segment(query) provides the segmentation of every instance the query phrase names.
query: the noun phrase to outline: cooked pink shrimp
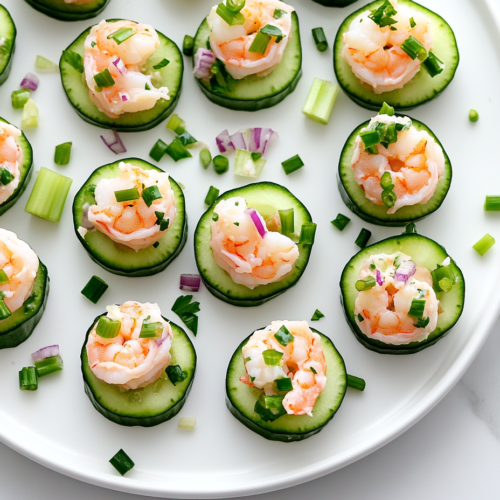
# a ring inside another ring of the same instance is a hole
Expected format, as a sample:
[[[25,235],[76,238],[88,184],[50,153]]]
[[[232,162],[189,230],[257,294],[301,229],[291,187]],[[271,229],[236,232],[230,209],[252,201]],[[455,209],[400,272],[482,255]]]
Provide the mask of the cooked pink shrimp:
[[[278,394],[275,384],[276,379],[287,377],[291,378],[293,389],[284,396],[283,406],[289,415],[312,415],[315,402],[326,385],[326,375],[327,367],[320,336],[309,328],[308,323],[304,321],[288,321],[273,321],[266,329],[255,331],[241,351],[245,362],[246,374],[240,380],[244,383],[264,390],[267,396]],[[266,364],[263,353],[268,350],[273,350],[283,354],[278,365],[270,365]],[[293,336],[284,346],[276,336],[280,329]]]
[[[105,234],[114,241],[122,244],[136,251],[151,246],[165,234],[173,224],[176,216],[175,197],[169,181],[169,174],[152,169],[146,170],[129,163],[122,162],[119,166],[121,173],[120,177],[111,179],[101,179],[95,189],[96,205],[88,206],[88,220],[98,230]],[[115,192],[135,188],[137,188],[139,199],[125,202],[117,202]],[[142,196],[143,190],[153,186],[157,186],[162,198],[156,199],[148,207]],[[87,230],[80,228],[80,234],[85,237]],[[158,217],[158,212],[163,214],[162,221]]]
[[[6,201],[13,193],[18,186],[20,181],[20,167],[23,156],[23,152],[16,140],[21,134],[20,130],[13,126],[4,122],[0,121],[0,169],[6,169],[14,178],[6,184],[0,183],[0,204]]]
[[[90,367],[97,378],[109,384],[118,385],[126,389],[136,389],[150,384],[156,381],[161,375],[170,362],[170,349],[172,344],[173,332],[170,324],[162,318],[160,309],[157,304],[129,301],[120,306],[113,305],[107,307],[107,317],[121,322],[119,334],[113,338],[102,338],[97,333],[97,321],[89,335],[86,347]],[[155,323],[162,328],[156,338],[140,338],[142,326],[144,322]]]
[[[84,69],[90,97],[99,109],[111,118],[118,118],[121,114],[137,112],[152,109],[160,99],[170,99],[167,87],[156,89],[152,82],[152,75],[141,72],[141,67],[145,65],[149,57],[154,53],[160,42],[157,32],[149,24],[140,24],[130,21],[122,21],[108,22],[103,20],[99,24],[94,26],[85,41]],[[95,75],[107,69],[115,82],[110,86],[100,87],[96,84]],[[122,29],[131,29],[134,33],[119,45],[111,36]]]
[[[207,18],[208,24],[211,30],[210,37],[211,48],[216,58],[223,62],[228,73],[235,79],[240,79],[253,74],[264,76],[268,74],[281,62],[286,46],[291,35],[291,13],[296,9],[279,0],[247,0],[241,12],[246,22],[242,25],[229,26],[217,13],[217,5],[213,7]],[[260,29],[268,25],[278,27],[284,36],[279,43],[275,43],[278,38],[272,37],[264,54],[249,51],[251,45]],[[278,18],[274,18],[274,13],[277,9],[285,12]]]

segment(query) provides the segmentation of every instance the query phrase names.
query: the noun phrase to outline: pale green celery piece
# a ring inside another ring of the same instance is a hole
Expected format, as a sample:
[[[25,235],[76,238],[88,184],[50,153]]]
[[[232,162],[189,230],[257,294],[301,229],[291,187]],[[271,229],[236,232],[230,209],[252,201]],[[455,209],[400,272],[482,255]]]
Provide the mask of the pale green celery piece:
[[[333,107],[339,92],[339,86],[328,81],[315,78],[302,111],[307,117],[324,125],[328,124]]]
[[[34,101],[30,98],[24,106],[23,111],[21,126],[22,129],[31,128],[38,128],[38,121],[39,111]]]
[[[194,430],[196,423],[196,418],[182,417],[181,417],[178,424],[178,428],[190,430]]]
[[[245,150],[237,149],[236,154],[234,169],[235,175],[246,177],[255,178],[259,177],[267,161],[266,159],[262,157],[257,161],[253,161],[250,152]]]
[[[58,65],[46,58],[40,55],[37,55],[35,64],[35,68],[39,70],[46,71],[58,71],[59,68]]]

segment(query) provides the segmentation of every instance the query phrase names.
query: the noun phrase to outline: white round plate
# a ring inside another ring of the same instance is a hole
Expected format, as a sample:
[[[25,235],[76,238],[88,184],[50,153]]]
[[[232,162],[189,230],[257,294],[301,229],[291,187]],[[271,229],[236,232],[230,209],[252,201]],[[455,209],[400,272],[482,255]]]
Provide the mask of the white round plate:
[[[186,120],[189,132],[215,149],[215,136],[226,127],[230,132],[253,126],[269,126],[280,133],[280,140],[269,148],[268,163],[260,179],[284,184],[308,207],[319,227],[311,261],[299,285],[259,308],[240,309],[219,301],[203,288],[195,297],[201,304],[199,335],[194,340],[199,362],[193,389],[179,417],[154,428],[127,428],[111,423],[94,410],[83,389],[79,353],[89,323],[109,304],[132,300],[158,302],[165,316],[180,321],[169,309],[179,294],[179,274],[196,272],[193,250],[193,229],[205,208],[203,201],[210,185],[226,190],[245,183],[230,172],[222,176],[202,169],[197,157],[177,163],[165,157],[159,165],[184,184],[190,227],[187,247],[165,272],[152,277],[131,279],[111,275],[92,262],[73,233],[71,210],[72,197],[95,168],[118,159],[100,141],[101,130],[82,121],[67,102],[57,73],[40,74],[41,84],[33,96],[40,110],[40,127],[26,132],[34,148],[35,168],[49,167],[74,179],[61,222],[51,223],[23,212],[33,183],[14,208],[1,218],[1,226],[16,232],[34,248],[50,271],[51,290],[45,314],[31,338],[19,347],[0,351],[0,378],[3,388],[0,409],[0,439],[15,450],[54,470],[83,481],[126,492],[169,498],[218,498],[259,493],[284,488],[327,474],[367,455],[404,432],[434,406],[460,378],[481,347],[498,312],[500,300],[498,247],[481,258],[471,246],[487,232],[500,237],[498,215],[483,212],[484,195],[500,193],[500,170],[498,166],[498,83],[500,79],[497,16],[489,0],[426,0],[426,5],[445,17],[456,33],[462,60],[454,80],[442,96],[408,114],[426,123],[442,142],[452,161],[455,176],[448,197],[438,212],[418,224],[418,231],[444,245],[464,272],[467,284],[466,312],[452,332],[435,346],[410,356],[382,355],[369,351],[356,341],[345,321],[339,302],[339,277],[346,262],[357,250],[354,241],[362,226],[373,231],[372,243],[403,230],[372,226],[351,215],[341,201],[336,185],[337,162],[344,142],[354,128],[374,114],[357,106],[341,93],[327,127],[309,120],[300,112],[314,76],[334,81],[331,47],[326,53],[317,52],[310,30],[322,25],[331,45],[342,19],[365,3],[361,0],[345,9],[325,8],[309,0],[298,0],[294,3],[300,18],[304,58],[302,79],[294,93],[274,108],[255,113],[235,112],[215,106],[203,96],[191,76],[191,62],[186,58],[183,94],[176,112]],[[368,386],[363,394],[350,390],[333,421],[319,434],[303,442],[287,444],[268,441],[248,430],[227,411],[224,400],[225,371],[231,355],[244,336],[276,319],[309,319],[317,307],[326,317],[313,325],[332,339],[344,358],[349,373],[365,378]],[[3,0],[18,25],[18,39],[12,74],[0,90],[1,116],[19,126],[22,114],[10,106],[10,95],[27,71],[33,71],[37,53],[57,62],[62,50],[93,21],[65,23],[43,16],[21,0]],[[185,33],[193,34],[215,0],[113,0],[101,17],[133,19],[151,24],[181,45]],[[42,346],[60,343],[65,371],[42,380],[37,392],[21,392],[18,386],[18,370],[31,363],[30,354]],[[148,132],[121,135],[130,155],[148,159],[149,150],[159,137],[168,143],[173,137],[163,124]],[[111,286],[96,307],[79,293],[93,273],[103,278]],[[137,464],[123,479],[107,461],[122,447]],[[71,164],[60,168],[53,164],[54,146],[66,141],[74,141]],[[306,167],[286,177],[280,162],[299,153]],[[329,223],[340,211],[353,219],[344,232],[339,232]],[[192,433],[177,428],[180,416],[196,417],[198,423]],[[467,118],[470,107],[479,110],[480,121],[472,125]]]

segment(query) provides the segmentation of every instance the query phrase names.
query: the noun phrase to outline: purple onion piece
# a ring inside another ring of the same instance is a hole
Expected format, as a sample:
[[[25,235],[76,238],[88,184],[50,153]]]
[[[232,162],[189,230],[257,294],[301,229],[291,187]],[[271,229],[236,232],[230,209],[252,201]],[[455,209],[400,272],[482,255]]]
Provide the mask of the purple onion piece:
[[[59,345],[52,345],[43,348],[39,350],[32,354],[33,363],[34,362],[41,361],[41,360],[59,355]]]
[[[235,149],[246,150],[247,150],[247,144],[244,137],[242,132],[236,132],[230,136],[230,139]]]
[[[35,75],[31,73],[27,73],[25,77],[23,79],[20,86],[25,89],[32,91],[36,91],[38,87],[40,82],[38,77]]]
[[[216,58],[211,50],[204,48],[199,48],[195,54],[194,59],[194,66],[193,75],[197,78],[208,80],[210,77],[210,70]]]
[[[382,286],[384,282],[382,278],[382,274],[381,274],[380,270],[377,269],[376,272],[376,280],[378,285],[381,286]]]
[[[122,101],[125,102],[129,100],[129,97],[128,93],[119,93],[120,96]]]
[[[272,144],[277,140],[279,136],[276,132],[269,128],[251,128],[246,130],[243,134],[246,139],[247,145],[247,150],[251,152],[258,152],[262,154],[265,154],[268,144]]]
[[[117,58],[116,60],[111,63],[118,69],[118,70],[122,76],[127,72],[127,70],[125,65],[121,58]]]
[[[260,216],[255,209],[250,208],[250,209],[245,210],[245,213],[249,215],[251,217],[252,221],[254,224],[262,239],[263,238],[264,238],[267,232],[267,229]]]
[[[196,274],[181,274],[180,279],[180,289],[186,291],[190,291],[195,292],[199,291],[201,283],[201,277]]]
[[[395,274],[395,281],[398,281],[406,283],[410,277],[414,275],[416,271],[416,264],[410,261],[404,261],[398,268]]]
[[[168,337],[169,336],[168,331],[168,329],[164,328],[164,331],[161,338],[157,339],[156,338],[156,343],[157,347],[160,347]]]
[[[227,129],[223,131],[216,137],[216,142],[220,152],[222,153],[231,152],[235,150],[233,143],[232,143],[228,132]]]
[[[105,145],[114,153],[117,154],[128,152],[124,145],[119,135],[116,131],[110,130],[103,133],[105,134],[100,136]]]

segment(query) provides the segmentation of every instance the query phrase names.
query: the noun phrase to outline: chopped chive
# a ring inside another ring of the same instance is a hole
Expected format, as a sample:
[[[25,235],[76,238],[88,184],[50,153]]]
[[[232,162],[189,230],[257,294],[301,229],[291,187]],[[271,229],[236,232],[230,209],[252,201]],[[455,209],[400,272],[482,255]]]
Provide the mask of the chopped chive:
[[[500,211],[500,196],[491,196],[487,195],[485,199],[484,208],[485,211]]]
[[[446,293],[450,292],[452,290],[453,286],[453,282],[448,278],[442,278],[439,282],[439,286],[442,291]]]
[[[238,25],[243,25],[245,21],[244,16],[239,12],[236,13],[231,11],[224,3],[219,3],[216,10],[216,14],[220,16],[225,22],[231,26]]]
[[[317,309],[316,309],[311,319],[311,321],[317,321],[326,316],[322,313],[322,312]]]
[[[119,45],[136,34],[135,30],[131,28],[125,28],[125,27],[119,29],[113,33],[108,36],[107,39],[112,39],[117,43],[115,44]]]
[[[196,418],[185,417],[181,417],[179,420],[178,424],[178,428],[183,429],[190,430],[194,430],[194,429],[196,425]]]
[[[283,10],[279,9],[275,9],[273,14],[273,18],[275,19],[279,19],[280,18],[284,15],[288,13],[287,12]]]
[[[212,161],[212,157],[210,152],[207,148],[203,148],[200,152],[199,155],[200,161],[204,169],[207,169],[210,165]]]
[[[397,23],[397,21],[391,17],[397,14],[397,12],[392,5],[389,0],[385,0],[378,8],[372,11],[369,17],[372,21],[376,23],[379,27],[383,27],[392,25]]]
[[[101,88],[110,87],[112,87],[115,83],[115,81],[112,76],[107,67],[105,69],[95,75],[94,76],[94,80],[97,86]]]
[[[0,285],[1,285],[5,284],[9,282],[9,279],[6,273],[3,269],[0,269]]]
[[[15,178],[13,174],[7,168],[2,166],[1,168],[0,166],[0,183],[3,185],[7,185],[11,183]]]
[[[248,50],[248,52],[255,53],[263,55],[265,53],[270,41],[272,37],[270,35],[266,34],[261,31],[259,31],[255,37],[253,41]]]
[[[54,163],[61,166],[66,165],[69,163],[71,155],[72,142],[67,142],[56,146],[55,150]]]
[[[306,223],[302,225],[299,241],[299,244],[306,245],[313,245],[315,239],[315,235],[317,227],[317,223]]]
[[[279,43],[285,36],[281,30],[281,29],[276,26],[268,24],[266,25],[260,29],[260,33],[262,33],[268,35],[272,37],[276,37],[276,43]]]
[[[157,64],[153,66],[154,71],[155,70],[159,70],[167,66],[170,62],[170,61],[165,58]]]
[[[152,245],[154,249],[155,247],[155,249],[159,247],[158,246],[161,244],[157,241]]]
[[[293,172],[303,167],[305,165],[298,154],[294,156],[283,162],[282,163],[283,170],[284,170],[286,175],[288,175]]]
[[[231,12],[235,14],[241,11],[244,6],[245,6],[246,0],[226,0],[226,8]]]
[[[239,222],[235,222],[233,223],[235,226],[239,226]]]
[[[142,197],[147,206],[150,207],[153,203],[154,201],[158,199],[162,199],[162,195],[157,185],[153,185],[143,189],[142,196]]]
[[[25,89],[21,89],[19,90],[13,91],[11,95],[11,99],[12,107],[15,109],[22,109],[26,103],[27,103],[31,96],[31,92],[29,90]]]
[[[140,333],[139,338],[158,338],[162,335],[164,328],[162,322],[147,322],[144,320],[142,324]]]
[[[195,314],[200,311],[200,302],[191,302],[193,298],[193,295],[185,295],[178,297],[171,309],[175,313],[177,314],[184,323],[188,329],[192,331],[195,336],[197,335],[198,323],[198,316]]]
[[[355,286],[356,290],[362,292],[360,291],[365,291],[370,289],[374,287],[376,285],[376,281],[374,277],[372,276],[368,276],[364,278],[356,281]]]
[[[332,110],[339,92],[339,86],[334,84],[329,81],[316,78],[314,79],[302,111],[307,117],[324,125],[328,124]]]
[[[361,248],[365,248],[368,242],[371,237],[372,233],[368,230],[364,228],[362,228],[356,240],[355,239],[355,244]]]
[[[63,370],[63,361],[60,355],[56,355],[39,361],[35,361],[34,363],[37,373],[38,377],[40,377],[59,371]]]
[[[137,200],[141,197],[140,196],[137,186],[132,188],[123,190],[115,191],[115,196],[117,203],[126,202]]]
[[[316,28],[312,29],[312,35],[318,51],[323,52],[327,50],[328,48],[328,44],[324,31],[322,27],[318,27],[320,28]]]
[[[480,239],[473,247],[481,256],[484,256],[487,251],[495,244],[495,239],[488,233]]]
[[[374,147],[378,144],[380,143],[380,136],[378,131],[373,129],[371,130],[366,130],[362,131],[359,135],[363,142],[365,149],[366,150],[367,150]],[[375,154],[379,151],[375,149]]]
[[[21,127],[22,129],[31,128],[38,128],[38,123],[39,111],[34,101],[30,98],[26,103],[23,108],[23,112],[22,116]]]
[[[251,158],[253,162],[255,162],[261,159],[262,155],[262,153],[258,152],[252,152],[251,154]]]
[[[179,135],[177,139],[185,146],[187,147],[198,142],[193,136],[187,132],[182,133],[184,134]]]
[[[433,287],[436,292],[437,293],[445,290],[440,286],[442,280],[449,280],[452,284],[452,287],[456,279],[456,276],[450,264],[446,266],[438,266],[438,268],[432,271],[431,274],[433,281]],[[445,287],[448,283],[445,281]]]
[[[100,316],[96,329],[96,333],[101,337],[106,339],[115,338],[119,334],[121,327],[121,322],[117,320],[114,320],[106,316]]]
[[[381,195],[382,201],[387,208],[392,208],[395,204],[397,200],[397,198],[395,192],[391,189],[387,189],[382,191]]]
[[[471,109],[469,112],[469,120],[472,122],[477,122],[479,118],[479,114],[478,113],[475,109]]]
[[[34,391],[38,389],[38,377],[35,366],[30,366],[28,367],[24,367],[19,373],[19,384],[20,390],[27,391]]]
[[[316,376],[317,374],[317,372],[315,368],[311,366],[310,368],[311,372],[313,372]]]
[[[219,219],[219,215],[217,213],[213,213],[212,217],[212,221],[217,222]]]
[[[180,383],[187,379],[188,375],[187,371],[183,371],[179,365],[169,365],[165,370],[165,372],[173,385],[176,386],[177,383]]]
[[[100,278],[94,275],[85,286],[81,293],[88,299],[96,305],[109,286]]]
[[[162,232],[167,230],[169,226],[169,218],[165,219],[163,219],[160,223],[160,231],[162,231]]]
[[[205,199],[205,203],[206,205],[210,205],[216,200],[219,195],[220,190],[214,187],[215,186],[210,186],[210,187]]]
[[[285,347],[291,342],[294,340],[294,336],[288,330],[285,325],[282,325],[278,331],[274,334],[274,336],[279,343],[283,346]]]
[[[440,74],[444,70],[445,66],[444,62],[439,59],[434,53],[435,52],[429,51],[428,58],[424,61],[422,65],[427,71],[432,78]]]
[[[247,362],[251,361],[251,357],[247,357],[245,360],[245,362]]]
[[[413,326],[417,327],[418,328],[426,328],[430,321],[430,318],[428,317],[424,319],[422,318],[418,318],[416,322]]]
[[[37,55],[35,63],[35,68],[42,71],[57,71],[58,69],[58,65],[46,58],[40,55]]]
[[[65,50],[63,53],[63,60],[80,73],[84,73],[84,61],[82,55],[76,52],[69,50]]]
[[[193,56],[194,39],[193,37],[189,35],[185,35],[183,41],[183,54],[187,56]]]
[[[395,111],[394,108],[389,105],[385,102],[384,102],[378,114],[381,115],[385,114],[389,116],[393,116]]]
[[[279,366],[283,355],[284,354],[273,349],[268,349],[262,352],[265,364],[269,366]]]
[[[409,36],[399,47],[414,61],[417,57],[420,61],[424,61],[428,58],[427,51],[422,43],[418,40],[412,36]]]
[[[414,28],[416,25],[416,23],[413,17],[412,16],[409,20],[410,26],[412,28]]]
[[[365,380],[361,378],[347,374],[347,386],[353,389],[360,391],[364,391],[366,384]]]
[[[161,159],[165,154],[168,147],[168,146],[165,142],[160,139],[159,138],[152,148],[149,153],[149,156],[155,160],[155,161],[159,162]]]
[[[360,314],[358,314],[357,318],[360,323],[364,321],[364,317]]]
[[[145,83],[145,90],[151,90],[151,88],[148,83]]]
[[[331,221],[331,224],[335,227],[340,231],[343,231],[347,225],[348,225],[351,220],[351,219],[344,215],[340,213],[339,213],[335,219]]]
[[[412,222],[408,224],[405,229],[405,233],[410,234],[417,234],[417,228],[415,223],[413,222]]]
[[[185,121],[180,118],[177,114],[172,114],[166,126],[169,129],[173,131],[178,135],[182,134],[186,131],[185,126]]]
[[[222,155],[218,155],[213,158],[213,163],[215,172],[220,175],[228,171],[229,167],[229,162],[228,158]]]
[[[114,468],[123,476],[135,466],[135,464],[129,456],[121,448],[109,461]]]
[[[293,385],[291,379],[288,377],[283,377],[275,380],[277,390],[280,392],[288,392],[293,390]]]
[[[410,309],[407,314],[411,317],[415,318],[419,318],[422,319],[423,317],[426,301],[425,299],[414,298],[412,301]]]
[[[254,411],[261,417],[261,419],[267,422],[271,422],[274,421],[287,413],[283,405],[283,400],[284,396],[267,396],[264,394],[262,394],[256,403],[254,407]]]
[[[72,179],[45,168],[41,167],[39,173],[27,204],[25,210],[27,212],[50,221],[58,222],[61,218],[63,208],[72,183]]]
[[[386,171],[384,173],[381,178],[380,184],[383,190],[388,189],[392,189],[394,186],[390,172]]]
[[[2,320],[6,319],[12,315],[11,311],[5,303],[3,298],[1,298],[0,301],[0,320]]]
[[[191,153],[189,152],[178,138],[176,138],[167,146],[166,153],[176,162],[180,161],[179,160],[192,157]]]
[[[294,226],[294,208],[283,210],[278,211],[281,224],[281,233],[286,236],[293,234],[295,229]]]

